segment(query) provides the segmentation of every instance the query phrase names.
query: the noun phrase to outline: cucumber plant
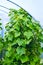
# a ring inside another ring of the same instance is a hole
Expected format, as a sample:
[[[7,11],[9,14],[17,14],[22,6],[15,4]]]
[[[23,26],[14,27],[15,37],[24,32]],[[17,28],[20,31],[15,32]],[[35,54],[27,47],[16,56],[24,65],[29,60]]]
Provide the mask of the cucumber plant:
[[[39,22],[34,20],[27,12],[22,9],[17,10],[13,9],[11,9],[9,13],[9,17],[10,17],[9,23],[6,24],[5,28],[6,30],[4,38],[5,44],[4,43],[6,51],[4,56],[2,60],[2,65],[42,65],[40,64],[40,60],[41,50],[42,50],[41,47],[41,41],[43,44],[43,29],[39,23]]]

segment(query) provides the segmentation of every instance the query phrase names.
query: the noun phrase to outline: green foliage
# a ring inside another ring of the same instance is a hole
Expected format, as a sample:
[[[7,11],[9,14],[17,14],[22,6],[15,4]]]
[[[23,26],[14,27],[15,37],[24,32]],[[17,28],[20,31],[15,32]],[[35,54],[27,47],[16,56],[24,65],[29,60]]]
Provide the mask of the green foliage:
[[[1,32],[0,34],[0,65],[1,65],[1,60],[3,57],[3,52],[2,54],[3,48],[4,41],[1,35]],[[0,21],[0,31],[2,31],[2,24]],[[1,21],[1,18],[0,20]]]
[[[40,65],[40,56],[41,52],[42,48],[41,50],[41,44],[39,43],[43,42],[43,30],[38,21],[33,20],[33,19],[30,15],[29,16],[27,12],[22,9],[17,10],[13,9],[11,9],[9,13],[10,19],[9,23],[7,23],[5,29],[6,27],[6,30],[4,40],[4,47],[6,51],[4,56],[1,62],[2,62],[2,65]]]
[[[3,46],[3,40],[0,32],[0,52],[1,53]],[[0,21],[0,31],[2,30],[2,24]],[[0,20],[1,21],[1,18]]]

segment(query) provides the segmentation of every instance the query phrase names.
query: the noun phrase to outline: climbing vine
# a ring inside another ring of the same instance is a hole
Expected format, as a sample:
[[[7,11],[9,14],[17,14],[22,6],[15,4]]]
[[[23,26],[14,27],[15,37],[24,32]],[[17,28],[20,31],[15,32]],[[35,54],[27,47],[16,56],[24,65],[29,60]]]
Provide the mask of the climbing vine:
[[[41,26],[38,21],[35,21],[27,12],[22,9],[17,10],[13,9],[11,9],[9,13],[10,20],[9,23],[7,23],[5,27],[6,31],[4,35],[5,35],[4,38],[4,45],[6,52],[5,50],[5,54],[2,60],[2,65],[42,65],[40,64],[40,60],[41,50],[42,50],[41,47],[41,42],[43,42],[43,30]]]

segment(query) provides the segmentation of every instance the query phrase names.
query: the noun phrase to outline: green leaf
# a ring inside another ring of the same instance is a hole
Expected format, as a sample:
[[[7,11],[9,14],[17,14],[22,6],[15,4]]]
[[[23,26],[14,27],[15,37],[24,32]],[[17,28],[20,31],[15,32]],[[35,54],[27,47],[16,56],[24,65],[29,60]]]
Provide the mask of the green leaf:
[[[26,44],[29,44],[32,40],[33,39],[29,39],[29,41],[28,39]]]
[[[29,60],[28,56],[21,56],[20,59],[22,63],[24,63],[28,61],[29,61]]]
[[[26,49],[22,47],[17,47],[16,52],[17,50],[17,55],[18,53],[21,57],[21,55],[25,54]]]
[[[40,58],[36,56],[33,58],[35,63],[36,62],[39,60],[39,59]]]
[[[40,42],[42,42],[43,44],[43,34],[39,34],[38,38]]]
[[[23,39],[18,38],[17,41],[18,45],[21,46],[22,46],[23,42]]]
[[[25,35],[27,39],[30,39],[33,35],[33,33],[29,30],[24,32],[24,37]]]
[[[19,31],[20,29],[18,22],[14,24],[13,27],[15,29]]]
[[[23,41],[23,45],[28,44],[32,41],[32,39],[26,40],[28,39],[24,39]]]
[[[19,37],[21,33],[16,31],[14,35],[15,37]]]
[[[34,61],[30,61],[30,65],[35,65],[35,62]]]

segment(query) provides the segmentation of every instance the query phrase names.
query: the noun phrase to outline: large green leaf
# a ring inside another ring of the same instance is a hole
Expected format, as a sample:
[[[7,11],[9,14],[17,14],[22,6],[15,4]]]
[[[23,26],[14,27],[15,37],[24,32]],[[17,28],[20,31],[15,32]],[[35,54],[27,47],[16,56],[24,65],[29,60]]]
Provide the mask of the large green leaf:
[[[17,41],[18,45],[21,46],[22,46],[23,42],[23,39],[18,38]]]
[[[25,54],[26,50],[25,48],[21,47],[17,47],[16,52],[17,50],[17,54],[21,55]]]
[[[14,36],[17,37],[19,37],[21,33],[16,31],[15,32]]]
[[[30,39],[33,35],[32,31],[29,30],[24,32],[24,37],[25,35],[27,39]]]
[[[22,63],[28,62],[29,60],[28,56],[24,56],[26,55],[22,56],[21,55],[20,59]]]

